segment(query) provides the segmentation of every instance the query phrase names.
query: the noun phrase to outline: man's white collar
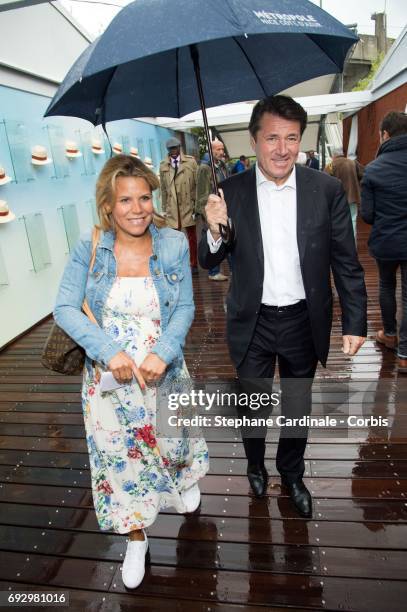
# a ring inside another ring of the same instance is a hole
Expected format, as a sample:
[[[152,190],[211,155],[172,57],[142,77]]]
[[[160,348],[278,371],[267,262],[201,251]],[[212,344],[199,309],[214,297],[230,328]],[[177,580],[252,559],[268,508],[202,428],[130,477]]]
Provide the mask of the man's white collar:
[[[275,190],[281,190],[287,187],[296,190],[296,168],[294,164],[293,169],[285,183],[278,185],[272,181],[268,179],[263,173],[259,167],[258,163],[256,161],[256,186],[258,187],[262,184],[267,183],[271,184]]]

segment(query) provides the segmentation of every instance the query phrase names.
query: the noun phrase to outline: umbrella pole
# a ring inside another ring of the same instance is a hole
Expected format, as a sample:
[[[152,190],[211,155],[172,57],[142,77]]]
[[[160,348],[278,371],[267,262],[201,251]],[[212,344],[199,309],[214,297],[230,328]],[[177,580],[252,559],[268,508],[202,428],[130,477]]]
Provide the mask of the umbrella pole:
[[[218,190],[214,160],[212,150],[210,132],[207,118],[206,107],[203,90],[200,72],[199,57],[199,53],[196,44],[192,44],[189,46],[190,50],[191,58],[193,62],[197,86],[203,118],[204,128],[208,146],[208,150],[213,186],[213,193],[218,194]],[[233,242],[233,232],[231,220],[228,218],[228,226],[219,225],[219,230],[223,240],[226,243]]]

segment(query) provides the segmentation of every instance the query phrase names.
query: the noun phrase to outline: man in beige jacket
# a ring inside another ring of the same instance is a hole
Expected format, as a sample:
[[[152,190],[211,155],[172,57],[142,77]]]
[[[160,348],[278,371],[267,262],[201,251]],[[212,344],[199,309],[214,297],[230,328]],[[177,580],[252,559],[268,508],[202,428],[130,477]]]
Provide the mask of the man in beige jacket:
[[[195,216],[196,183],[197,165],[195,158],[185,154],[181,151],[181,142],[176,138],[171,138],[165,143],[169,154],[160,164],[161,199],[163,212],[168,226],[181,231],[185,230],[188,238],[190,254],[190,262],[193,273],[197,271],[197,244]]]

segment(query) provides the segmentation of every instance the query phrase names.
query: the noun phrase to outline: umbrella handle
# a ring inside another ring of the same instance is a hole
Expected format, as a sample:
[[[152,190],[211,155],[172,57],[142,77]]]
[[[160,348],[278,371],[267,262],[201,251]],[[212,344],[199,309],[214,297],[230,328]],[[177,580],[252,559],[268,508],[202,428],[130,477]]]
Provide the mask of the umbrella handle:
[[[192,44],[189,46],[191,58],[193,63],[200,103],[203,117],[204,129],[207,141],[209,157],[213,186],[213,192],[218,195],[218,190],[214,160],[212,152],[210,132],[207,117],[205,101],[200,73],[199,54],[198,48],[196,44]],[[229,217],[227,226],[219,224],[219,229],[222,239],[225,244],[232,244],[235,239],[235,233],[233,224],[231,219]]]
[[[222,240],[226,245],[230,245],[234,243],[235,239],[235,231],[233,223],[231,218],[229,217],[228,216],[227,224],[226,226],[221,224],[219,224],[219,232],[222,238]]]

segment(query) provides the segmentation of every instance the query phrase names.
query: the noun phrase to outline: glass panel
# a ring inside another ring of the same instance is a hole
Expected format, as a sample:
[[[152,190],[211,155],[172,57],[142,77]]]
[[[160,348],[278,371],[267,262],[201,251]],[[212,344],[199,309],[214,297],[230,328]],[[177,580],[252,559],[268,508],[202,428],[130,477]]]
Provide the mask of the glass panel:
[[[94,155],[91,148],[92,144],[92,136],[91,132],[87,132],[83,133],[80,131],[78,131],[79,146],[82,153],[82,156],[85,174],[88,175],[95,175]]]
[[[92,221],[94,225],[98,225],[100,223],[96,207],[96,202],[94,198],[90,199],[86,202],[91,211]]]
[[[0,125],[0,158],[1,166],[6,170],[6,175],[15,180],[15,174],[8,141],[6,127],[5,122],[1,120]]]
[[[54,169],[54,178],[58,179],[67,177],[70,175],[68,161],[65,150],[65,140],[63,131],[61,127],[52,125],[46,125],[44,128],[48,135],[53,163]]]
[[[103,144],[105,152],[105,156],[106,160],[110,159],[112,156],[112,146],[109,141],[109,140],[104,132],[103,135]]]
[[[5,133],[9,148],[13,166],[14,174],[16,182],[21,182],[34,180],[31,161],[31,152],[27,129],[22,122],[10,120],[5,120]]]
[[[137,146],[141,160],[144,161],[145,156],[144,141],[142,138],[137,138]]]
[[[79,239],[80,233],[78,217],[76,207],[74,203],[69,205],[65,205],[61,207],[62,214],[66,236],[67,239],[69,252],[71,252],[74,247]]]
[[[40,271],[52,262],[51,261],[48,243],[43,217],[41,213],[34,213],[22,217],[26,232],[34,269],[35,272]]]
[[[127,136],[123,136],[121,140],[122,141],[123,151],[124,154],[129,154],[130,150],[130,146],[129,137]]]
[[[0,287],[7,286],[9,283],[7,272],[1,249],[0,250]]]
[[[166,158],[168,154],[167,149],[165,143],[165,141],[161,141],[160,143],[161,155],[161,160],[165,159]]]
[[[150,138],[149,142],[150,154],[151,160],[152,158],[153,165],[156,170],[158,169],[159,161],[157,157],[156,146],[155,140]]]

